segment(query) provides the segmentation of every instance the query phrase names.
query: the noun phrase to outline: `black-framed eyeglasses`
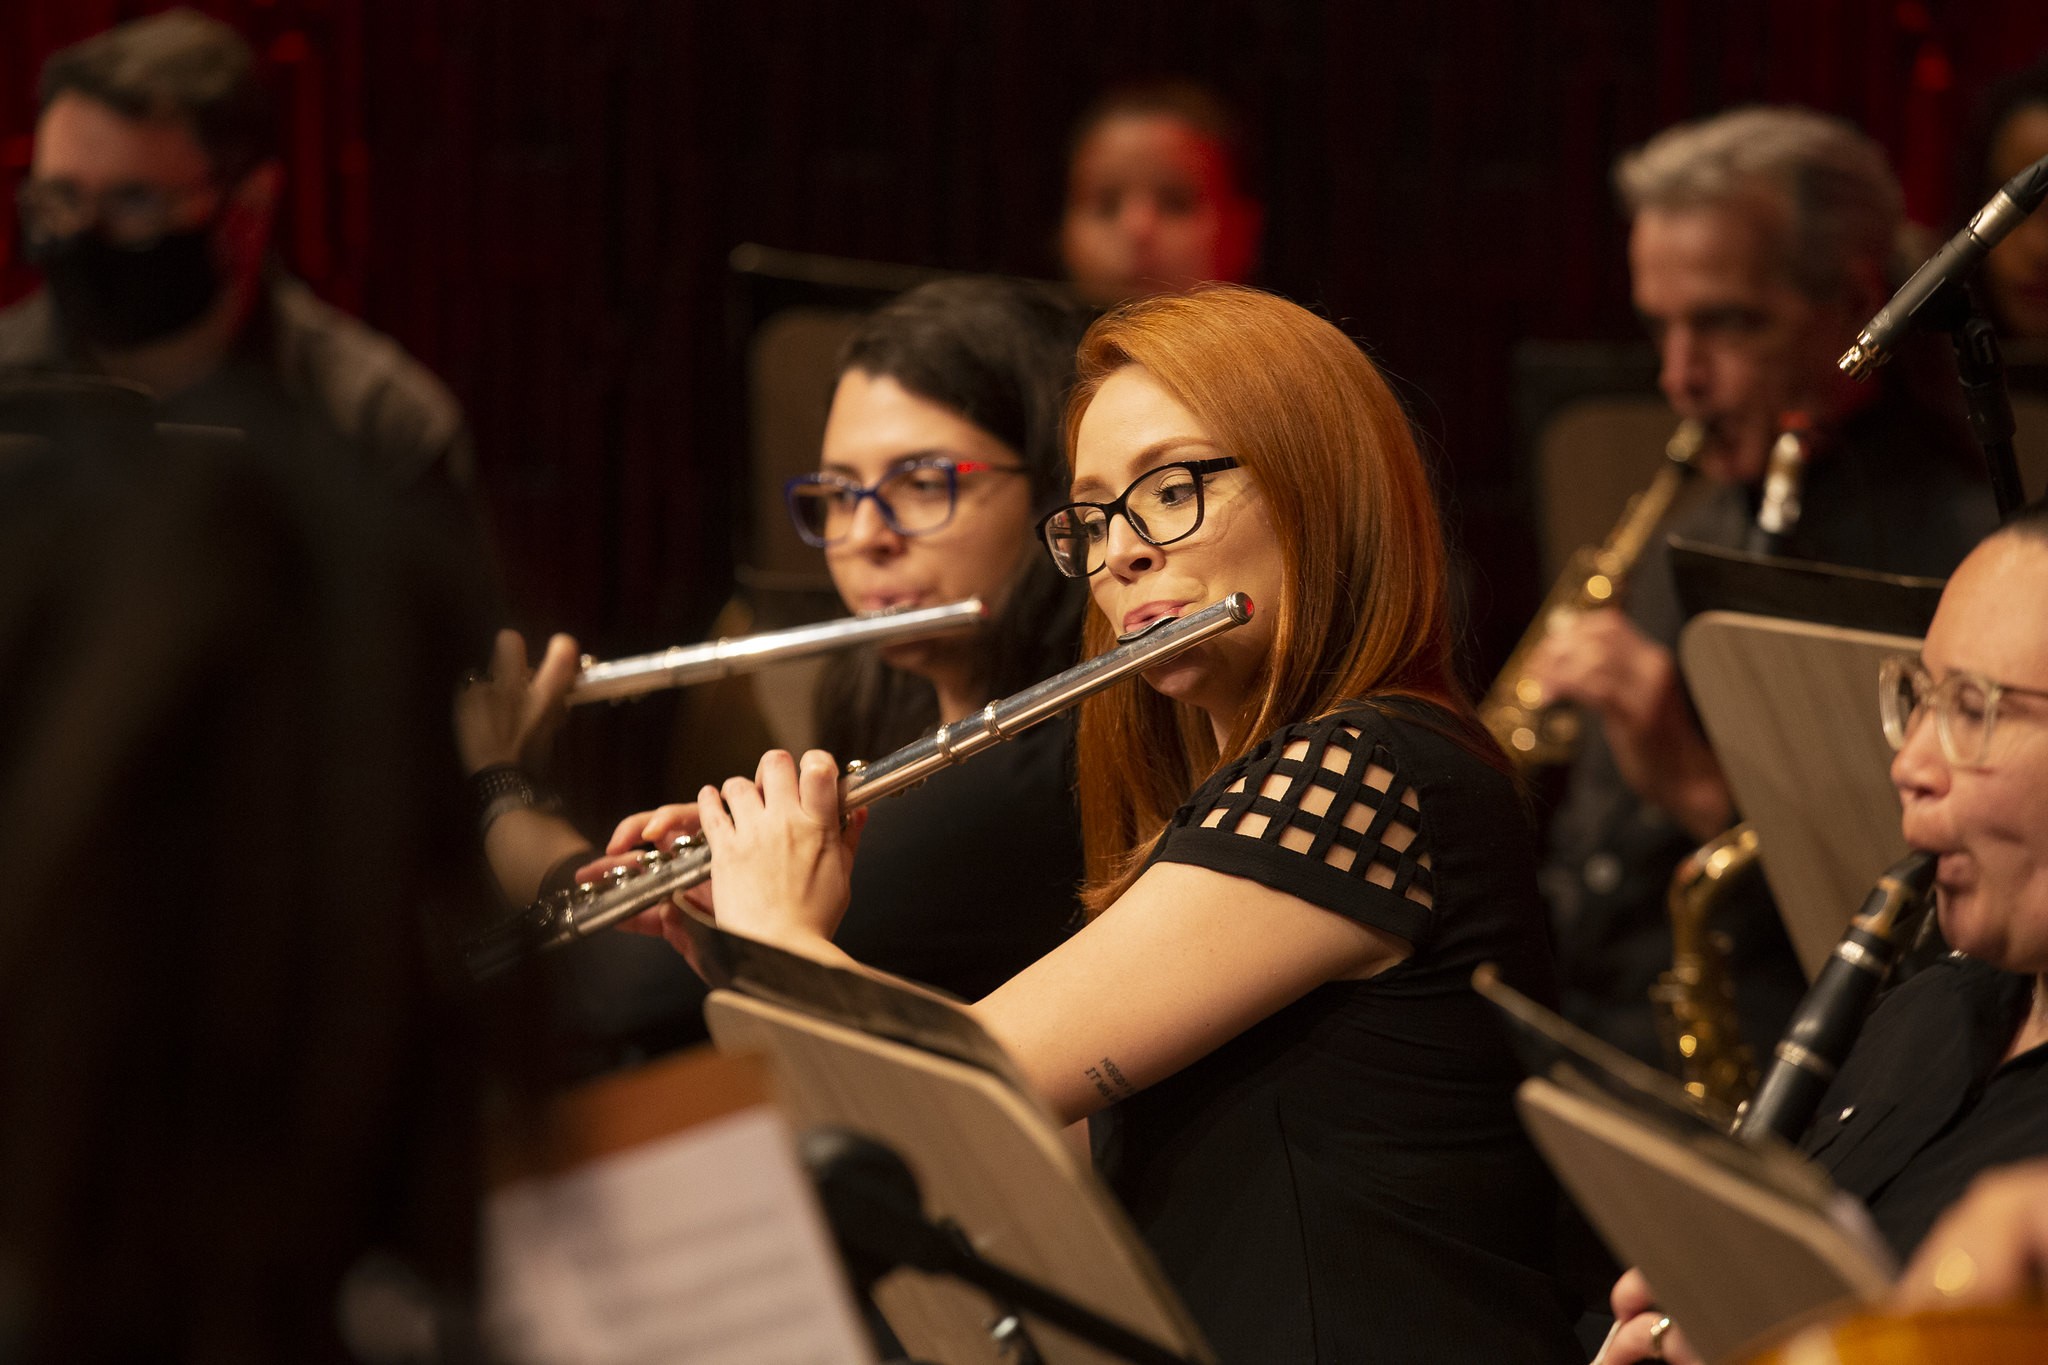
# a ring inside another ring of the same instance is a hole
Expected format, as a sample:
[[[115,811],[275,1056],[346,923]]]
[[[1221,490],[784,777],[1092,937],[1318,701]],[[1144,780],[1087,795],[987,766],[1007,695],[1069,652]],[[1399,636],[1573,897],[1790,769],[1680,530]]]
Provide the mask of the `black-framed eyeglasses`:
[[[1976,673],[1954,670],[1937,683],[1918,658],[1899,654],[1886,659],[1879,669],[1879,713],[1885,736],[1895,750],[1905,747],[1913,719],[1923,709],[1932,708],[1943,754],[1952,765],[1970,768],[1986,767],[2002,698],[2015,695],[2048,700],[2048,692],[2005,684]]]
[[[861,501],[872,499],[885,524],[899,535],[913,537],[934,532],[949,524],[957,509],[959,476],[980,473],[1024,474],[1022,466],[1002,466],[944,456],[931,456],[905,461],[868,487],[844,475],[828,472],[800,475],[784,482],[785,500],[797,532],[811,546],[823,548],[843,540],[849,535]]]
[[[1055,509],[1040,521],[1038,529],[1058,571],[1067,577],[1088,578],[1106,565],[1110,519],[1121,514],[1139,537],[1153,546],[1165,546],[1193,534],[1201,525],[1205,509],[1205,486],[1208,475],[1240,466],[1235,457],[1217,457],[1208,459],[1172,462],[1142,474],[1110,503],[1074,502]]]
[[[179,209],[198,194],[220,188],[212,179],[175,189],[144,183],[118,184],[91,194],[69,179],[25,179],[16,189],[16,205],[25,236],[32,241],[46,241],[70,237],[95,227],[110,241],[124,246],[147,247],[174,230]]]

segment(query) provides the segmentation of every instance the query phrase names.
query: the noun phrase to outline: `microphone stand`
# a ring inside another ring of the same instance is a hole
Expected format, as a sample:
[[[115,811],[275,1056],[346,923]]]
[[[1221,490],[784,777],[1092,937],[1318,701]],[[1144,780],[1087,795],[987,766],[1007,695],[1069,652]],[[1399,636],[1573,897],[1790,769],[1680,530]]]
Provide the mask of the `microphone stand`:
[[[989,1325],[990,1335],[1017,1365],[1041,1365],[1041,1356],[1019,1315],[1026,1312],[1134,1365],[1196,1365],[1191,1360],[1080,1305],[1064,1295],[995,1265],[975,1252],[963,1230],[949,1220],[932,1221],[924,1214],[915,1177],[892,1147],[848,1129],[815,1128],[800,1137],[800,1156],[818,1191],[829,1224],[859,1288],[866,1295],[881,1276],[901,1265],[956,1278],[994,1298],[1000,1317]]]
[[[2014,426],[2001,352],[1993,327],[1967,283],[1993,248],[2048,198],[2048,157],[2044,157],[2008,180],[1968,224],[1922,264],[1863,329],[1837,366],[1853,378],[1862,379],[1887,359],[1890,350],[1908,331],[1940,329],[1950,333],[1971,428],[1982,450],[2002,523],[2026,501],[2012,446]]]
[[[1920,298],[1901,329],[1943,331],[1951,338],[1969,426],[1982,452],[2001,523],[2005,521],[2027,501],[2013,446],[2015,423],[2008,392],[2000,344],[1995,330],[1971,286],[1951,277]],[[1851,371],[1858,378],[1866,377],[1867,368]],[[1849,357],[1845,356],[1842,368],[1850,370]]]
[[[1932,327],[1948,332],[1954,351],[1970,426],[1983,454],[2002,523],[2027,501],[2013,446],[2015,426],[1998,335],[1972,287],[1951,282],[1934,296],[1922,313]]]

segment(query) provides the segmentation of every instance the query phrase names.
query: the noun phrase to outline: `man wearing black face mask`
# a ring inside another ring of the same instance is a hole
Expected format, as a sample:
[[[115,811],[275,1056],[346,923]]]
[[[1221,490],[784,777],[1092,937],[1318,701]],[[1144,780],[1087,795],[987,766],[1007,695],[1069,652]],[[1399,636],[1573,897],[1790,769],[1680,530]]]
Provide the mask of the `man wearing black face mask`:
[[[88,373],[139,383],[157,396],[162,421],[232,428],[295,458],[337,459],[438,512],[456,530],[460,553],[482,559],[482,538],[469,494],[471,451],[461,411],[450,393],[394,343],[327,305],[267,260],[267,243],[282,180],[270,114],[251,50],[231,28],[182,9],[126,24],[55,54],[44,67],[32,166],[18,196],[25,253],[44,273],[46,290],[0,314],[0,377]]]

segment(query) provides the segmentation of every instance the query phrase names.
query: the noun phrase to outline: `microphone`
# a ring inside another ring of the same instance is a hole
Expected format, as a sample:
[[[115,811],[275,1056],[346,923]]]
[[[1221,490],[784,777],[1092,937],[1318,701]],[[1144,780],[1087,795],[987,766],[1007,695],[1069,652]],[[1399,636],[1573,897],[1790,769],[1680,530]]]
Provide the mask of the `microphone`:
[[[1838,367],[1853,378],[1862,379],[1889,358],[1889,352],[1914,326],[1919,315],[1945,286],[1965,280],[1986,254],[2048,198],[2048,156],[2010,179],[1960,231],[1927,260],[1864,327],[1855,342],[1838,361]]]

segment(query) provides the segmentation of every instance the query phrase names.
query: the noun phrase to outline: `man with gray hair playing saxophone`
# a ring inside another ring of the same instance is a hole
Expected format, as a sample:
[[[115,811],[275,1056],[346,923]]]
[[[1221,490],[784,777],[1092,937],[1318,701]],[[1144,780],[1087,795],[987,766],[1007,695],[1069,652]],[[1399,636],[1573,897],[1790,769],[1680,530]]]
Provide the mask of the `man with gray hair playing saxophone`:
[[[1715,487],[1667,527],[1690,540],[1742,549],[1755,523],[1770,450],[1788,414],[1802,414],[1813,434],[1801,519],[1774,549],[1786,555],[1889,572],[1944,576],[1995,522],[1994,503],[1961,423],[1914,395],[1913,365],[1890,366],[1883,386],[1856,386],[1836,372],[1834,359],[1891,291],[1903,198],[1879,147],[1840,119],[1795,108],[1747,108],[1668,130],[1618,162],[1615,181],[1631,223],[1629,258],[1633,298],[1660,356],[1659,386],[1679,416],[1699,425],[1703,439],[1693,464]],[[1542,885],[1556,920],[1564,1011],[1575,1022],[1651,1063],[1663,1063],[1648,990],[1673,957],[1665,894],[1680,858],[1737,819],[1729,790],[1685,694],[1672,652],[1682,620],[1661,535],[1637,566],[1621,609],[1584,612],[1531,653],[1527,673],[1545,704],[1576,703],[1597,719],[1569,775],[1548,846]],[[1775,1038],[1806,984],[1773,909],[1761,891],[1727,909],[1738,1010],[1746,1037],[1766,1045]]]

